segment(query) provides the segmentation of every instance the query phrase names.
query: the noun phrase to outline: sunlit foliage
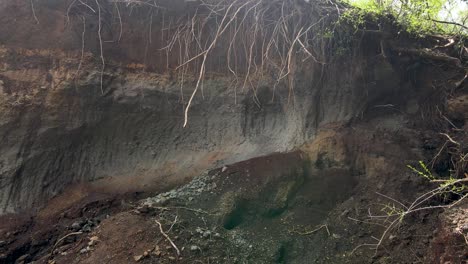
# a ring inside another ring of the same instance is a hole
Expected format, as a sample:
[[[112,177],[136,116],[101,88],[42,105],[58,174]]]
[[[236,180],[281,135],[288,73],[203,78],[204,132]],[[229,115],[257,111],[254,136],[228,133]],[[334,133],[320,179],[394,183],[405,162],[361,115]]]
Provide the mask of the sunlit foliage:
[[[401,23],[409,31],[415,33],[423,33],[468,34],[468,5],[466,0],[346,0],[352,5],[367,13],[384,14],[390,14],[395,17],[397,21]]]

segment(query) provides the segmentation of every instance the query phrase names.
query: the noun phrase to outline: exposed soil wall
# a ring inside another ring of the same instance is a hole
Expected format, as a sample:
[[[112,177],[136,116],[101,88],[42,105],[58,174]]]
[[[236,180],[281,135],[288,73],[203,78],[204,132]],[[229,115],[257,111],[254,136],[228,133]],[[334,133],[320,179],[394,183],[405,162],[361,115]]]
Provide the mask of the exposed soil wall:
[[[233,162],[277,151],[289,150],[314,137],[318,128],[324,124],[348,121],[361,115],[368,106],[393,102],[392,95],[400,95],[404,86],[390,64],[384,60],[358,56],[321,67],[304,66],[296,77],[293,101],[289,99],[290,92],[282,84],[278,87],[260,86],[254,95],[252,90],[229,86],[230,79],[222,77],[211,77],[205,81],[203,92],[198,94],[191,110],[189,127],[182,129],[183,105],[179,85],[170,74],[160,74],[145,70],[147,66],[139,56],[116,54],[112,52],[116,44],[112,43],[105,49],[107,65],[103,78],[104,89],[101,93],[99,52],[89,39],[97,35],[90,29],[85,43],[92,51],[80,59],[80,27],[60,27],[66,20],[66,5],[61,2],[38,5],[35,11],[41,24],[36,24],[31,14],[31,7],[23,2],[3,3],[0,11],[4,20],[0,35],[3,45],[1,50],[2,68],[1,157],[0,209],[3,213],[20,211],[39,206],[47,199],[57,194],[68,184],[112,177],[105,185],[119,189],[140,189],[146,186],[160,185],[175,174],[180,179],[217,164]],[[141,51],[140,40],[132,35],[124,35],[131,47],[123,43],[119,50],[127,54],[135,54]],[[378,46],[366,46],[366,53],[377,55]],[[184,88],[185,102],[193,87],[187,84]],[[150,59],[151,63],[165,63],[158,59]]]
[[[163,2],[172,8],[162,17],[146,7],[119,8],[110,1],[102,1],[102,14],[75,1],[4,1],[0,3],[0,178],[0,262],[111,263],[196,263],[398,263],[461,263],[468,259],[465,249],[466,201],[446,211],[438,210],[422,211],[405,217],[398,227],[390,230],[375,250],[376,241],[386,227],[367,220],[385,205],[407,204],[434,186],[405,166],[427,160],[435,174],[445,176],[451,173],[460,178],[466,173],[466,163],[455,163],[458,154],[466,152],[467,139],[466,52],[444,45],[446,40],[438,36],[417,40],[392,28],[387,31],[337,29],[336,42],[318,42],[332,57],[314,61],[300,48],[290,59],[301,63],[289,65],[293,73],[282,82],[270,82],[275,74],[251,77],[257,81],[246,86],[226,74],[225,51],[230,44],[224,38],[211,54],[203,83],[189,109],[188,126],[184,128],[184,111],[197,82],[197,68],[189,69],[182,84],[176,69],[180,61],[177,52],[167,53],[162,50],[172,25],[183,12],[193,12],[200,3],[193,1]],[[164,229],[179,247],[177,251],[164,234]],[[302,8],[307,1],[292,1]],[[448,202],[436,197],[438,203]]]

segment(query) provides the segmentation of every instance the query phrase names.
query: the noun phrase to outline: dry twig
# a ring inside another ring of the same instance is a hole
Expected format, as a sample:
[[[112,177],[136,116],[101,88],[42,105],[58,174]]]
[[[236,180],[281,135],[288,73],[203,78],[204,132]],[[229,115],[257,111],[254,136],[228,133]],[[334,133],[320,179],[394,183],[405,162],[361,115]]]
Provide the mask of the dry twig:
[[[173,241],[171,239],[164,231],[162,227],[162,224],[157,220],[155,220],[159,227],[161,233],[168,241],[174,249],[175,249],[178,256],[180,255],[180,251]]]
[[[296,233],[300,235],[309,235],[314,233],[324,228],[326,229],[328,236],[331,236],[331,234],[329,230],[327,225],[321,225],[319,226],[314,229],[309,231],[301,232],[295,230],[289,231],[295,233]]]

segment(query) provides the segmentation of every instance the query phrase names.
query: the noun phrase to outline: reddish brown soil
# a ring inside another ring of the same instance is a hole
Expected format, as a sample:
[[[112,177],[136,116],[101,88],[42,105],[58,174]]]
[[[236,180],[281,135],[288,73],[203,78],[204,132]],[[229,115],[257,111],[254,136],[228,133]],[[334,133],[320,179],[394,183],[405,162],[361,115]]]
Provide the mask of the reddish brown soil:
[[[251,254],[253,263],[280,263],[290,254],[288,242],[276,250],[277,243],[287,237],[294,240],[320,245],[319,249],[304,248],[304,262],[296,260],[292,263],[323,263],[325,255],[330,263],[415,263],[418,259],[423,263],[465,263],[468,256],[462,236],[453,233],[454,227],[447,226],[445,221],[437,220],[438,211],[425,212],[407,217],[398,230],[393,230],[391,237],[377,253],[365,247],[354,250],[382,232],[381,228],[352,220],[360,217],[375,205],[374,194],[362,191],[352,199],[338,198],[346,201],[328,213],[320,210],[332,210],[325,205],[314,207],[310,202],[326,199],[316,187],[318,183],[311,178],[303,182],[294,175],[303,170],[308,155],[316,155],[312,153],[295,152],[287,154],[275,154],[227,166],[210,172],[215,177],[216,188],[201,194],[192,202],[182,199],[176,199],[163,204],[161,208],[143,207],[137,202],[144,194],[113,195],[100,193],[90,193],[86,186],[76,186],[52,201],[35,216],[3,216],[0,227],[5,243],[1,248],[4,263],[28,263],[33,260],[37,263],[236,263],[243,263]],[[334,157],[334,162],[340,163],[342,141],[335,133],[325,133],[315,141],[316,150],[327,153],[319,167],[330,166],[328,158]],[[281,186],[287,186],[292,180],[300,182],[302,187],[293,193],[284,212],[266,218],[262,212],[267,207],[275,208],[276,199],[281,192]],[[227,229],[223,215],[223,200],[234,192],[237,201],[243,201],[243,219]],[[320,177],[329,181],[326,185],[318,185],[327,190],[338,182],[346,184],[342,175],[350,173],[333,165],[330,169],[320,170]],[[98,219],[99,223],[88,232],[78,233],[70,228],[73,223],[85,219]],[[457,225],[463,225],[468,220],[465,205],[456,210]],[[243,240],[237,241],[238,232],[245,232],[251,236],[251,245],[243,246]],[[156,221],[161,223],[163,229],[180,251],[180,255],[162,234]],[[199,228],[213,232],[207,238],[197,233]],[[370,187],[362,184],[357,186],[358,190]],[[374,170],[378,170],[381,163],[374,163]],[[240,242],[238,250],[232,245]],[[405,252],[411,255],[405,256],[397,252]],[[268,259],[268,254],[278,251]],[[399,186],[398,180],[391,186]],[[363,130],[359,135],[366,135]],[[338,152],[329,153],[331,149]]]
[[[14,215],[5,215],[0,217],[0,240],[4,241],[5,246],[0,247],[0,259],[6,263],[13,263],[15,259],[24,256],[26,263],[36,258],[36,254],[39,256],[47,256],[50,252],[53,246],[59,238],[71,232],[68,227],[75,221],[79,219],[93,219],[105,217],[106,215],[113,214],[131,207],[131,202],[142,197],[138,194],[114,195],[101,193],[89,192],[89,188],[82,186],[70,187],[64,194],[56,197],[43,209],[33,216],[24,214]]]

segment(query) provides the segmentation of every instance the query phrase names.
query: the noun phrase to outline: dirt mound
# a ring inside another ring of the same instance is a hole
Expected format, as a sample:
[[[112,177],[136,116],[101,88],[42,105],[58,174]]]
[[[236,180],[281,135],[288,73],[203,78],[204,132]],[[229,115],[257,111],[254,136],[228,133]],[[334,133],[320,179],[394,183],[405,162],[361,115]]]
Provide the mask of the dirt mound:
[[[23,252],[25,261],[61,263],[181,263],[207,262],[216,263],[337,263],[441,263],[447,261],[462,263],[468,259],[465,240],[467,216],[465,202],[447,211],[435,209],[410,214],[404,218],[397,229],[391,229],[378,249],[374,249],[375,239],[385,231],[385,227],[367,218],[371,214],[377,213],[392,200],[387,197],[398,197],[403,204],[412,201],[428,190],[430,184],[406,168],[406,164],[413,164],[428,151],[424,139],[401,114],[390,113],[349,127],[323,129],[315,140],[298,151],[285,154],[275,154],[225,166],[202,174],[186,184],[151,197],[118,203],[87,203],[81,207],[84,214],[61,213],[63,220],[47,219],[59,223],[50,231],[40,234],[51,239],[37,247],[13,251],[15,243],[7,239],[4,245],[6,256],[18,258]],[[14,238],[22,238],[35,228],[17,226]],[[395,121],[407,125],[394,126]],[[38,228],[36,232],[44,232],[44,228]]]

